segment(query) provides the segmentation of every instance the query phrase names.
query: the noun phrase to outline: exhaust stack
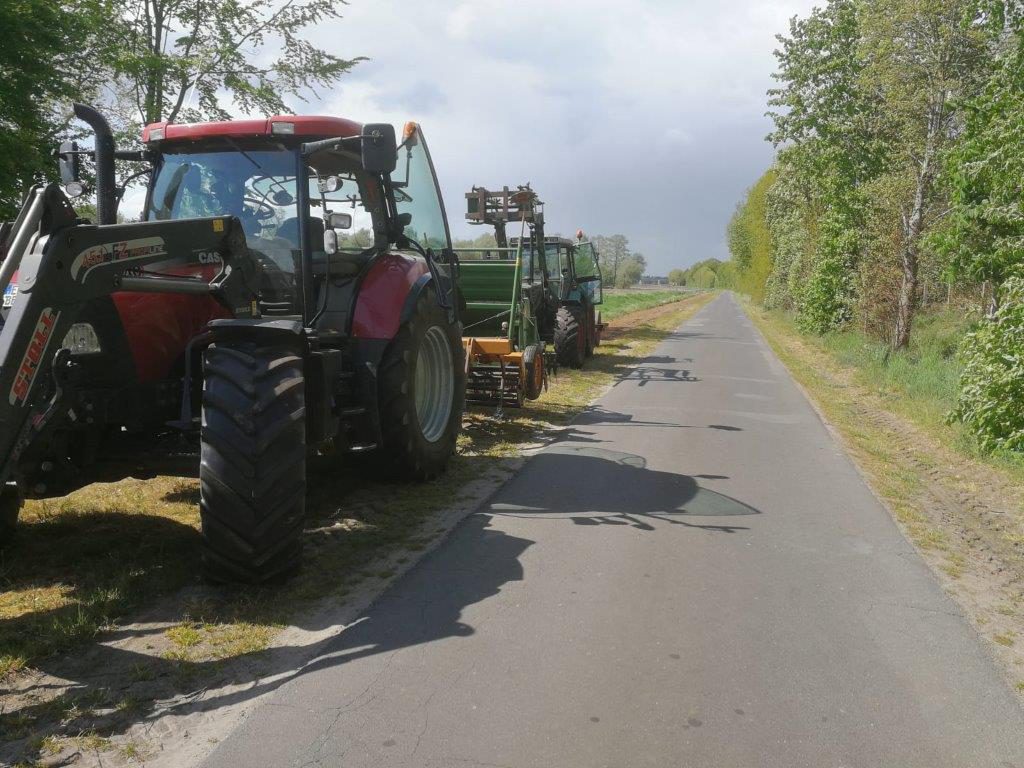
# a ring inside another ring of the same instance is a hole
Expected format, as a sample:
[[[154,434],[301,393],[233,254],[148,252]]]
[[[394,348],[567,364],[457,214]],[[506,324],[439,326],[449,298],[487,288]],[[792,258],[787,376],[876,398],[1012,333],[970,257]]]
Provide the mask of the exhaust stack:
[[[75,103],[73,107],[75,116],[86,123],[93,129],[95,136],[96,184],[97,202],[97,223],[101,225],[116,224],[117,200],[114,157],[115,153],[115,141],[108,121],[94,108],[85,104]]]

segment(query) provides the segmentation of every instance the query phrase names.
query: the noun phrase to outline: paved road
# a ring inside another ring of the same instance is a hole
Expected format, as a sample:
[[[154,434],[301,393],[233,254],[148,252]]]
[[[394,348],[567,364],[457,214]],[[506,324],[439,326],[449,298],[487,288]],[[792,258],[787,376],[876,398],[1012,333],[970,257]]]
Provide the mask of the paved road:
[[[214,751],[208,766],[380,766],[558,768],[882,766],[1024,767],[1024,716],[969,626],[901,535],[730,295],[709,304],[615,386],[563,441],[536,457],[478,513],[466,519],[449,540],[400,581],[321,658],[280,690]]]

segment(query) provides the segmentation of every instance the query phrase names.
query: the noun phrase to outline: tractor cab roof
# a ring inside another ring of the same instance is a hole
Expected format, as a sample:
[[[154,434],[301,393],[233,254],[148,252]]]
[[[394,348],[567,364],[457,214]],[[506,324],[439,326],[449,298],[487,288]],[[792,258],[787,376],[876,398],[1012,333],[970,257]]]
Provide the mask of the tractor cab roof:
[[[276,115],[270,118],[185,124],[165,122],[152,123],[143,128],[142,143],[201,141],[206,138],[223,137],[234,139],[256,139],[273,136],[278,141],[292,136],[307,140],[358,136],[362,131],[362,124],[342,118],[323,116]]]

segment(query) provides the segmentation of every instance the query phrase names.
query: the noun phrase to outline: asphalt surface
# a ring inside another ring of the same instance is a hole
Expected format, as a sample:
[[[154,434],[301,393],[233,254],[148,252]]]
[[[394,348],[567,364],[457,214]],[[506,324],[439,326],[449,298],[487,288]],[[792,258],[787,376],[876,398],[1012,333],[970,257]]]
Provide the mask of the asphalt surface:
[[[707,306],[615,385],[563,440],[537,456],[486,505],[456,528],[449,539],[396,584],[319,658],[281,687],[214,751],[207,766],[469,767],[554,768],[877,766],[1024,767],[1024,715],[976,635],[902,535],[731,296],[724,295]]]

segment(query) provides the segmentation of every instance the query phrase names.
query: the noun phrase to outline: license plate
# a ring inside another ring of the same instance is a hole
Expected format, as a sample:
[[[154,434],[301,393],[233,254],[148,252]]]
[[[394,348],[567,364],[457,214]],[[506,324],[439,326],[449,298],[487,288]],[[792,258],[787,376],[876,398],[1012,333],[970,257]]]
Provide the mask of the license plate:
[[[10,308],[13,304],[15,298],[19,289],[13,283],[8,285],[3,294],[2,307],[5,308]]]

